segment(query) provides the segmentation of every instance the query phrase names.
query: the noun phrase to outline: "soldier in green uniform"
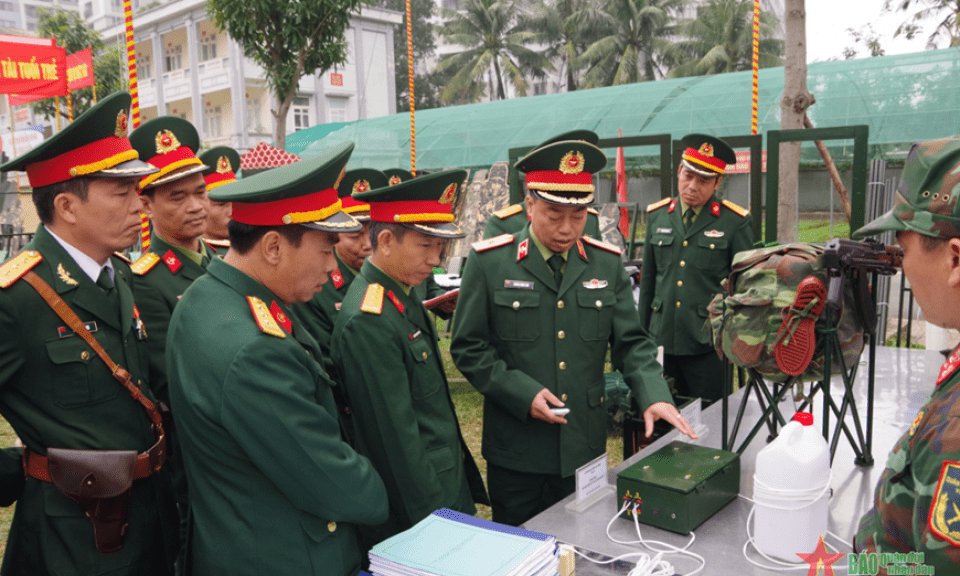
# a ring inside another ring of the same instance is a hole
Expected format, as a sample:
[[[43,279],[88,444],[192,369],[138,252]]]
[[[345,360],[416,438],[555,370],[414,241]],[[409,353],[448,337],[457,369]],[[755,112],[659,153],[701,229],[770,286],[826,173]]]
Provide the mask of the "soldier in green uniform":
[[[23,251],[0,268],[0,412],[24,443],[26,482],[16,508],[0,573],[15,575],[171,575],[178,545],[176,512],[163,444],[148,412],[160,420],[148,382],[145,332],[136,312],[127,262],[113,254],[134,244],[140,231],[138,179],[157,170],[141,161],[127,138],[129,94],[115,91],[35,149],[0,167],[0,171],[27,171],[33,190],[31,194],[42,224]],[[57,474],[61,468],[48,466],[54,448],[88,451],[91,462],[80,469],[76,479],[106,477],[96,462],[125,460],[109,476],[121,482],[125,472],[133,476],[128,502],[120,497],[117,523],[101,516],[98,535],[85,507],[59,490],[79,493],[80,486]],[[112,361],[129,372],[134,392],[146,397],[146,404],[137,401],[112,373],[103,358],[55,312],[33,284],[38,279],[75,314]],[[102,454],[98,451],[131,451],[129,456]]]
[[[232,202],[231,247],[225,259],[212,261],[206,274],[188,289],[171,319],[168,348],[172,406],[181,431],[181,444],[190,485],[193,522],[188,559],[193,574],[346,576],[358,574],[362,560],[354,524],[379,524],[387,518],[387,494],[371,463],[343,442],[337,411],[316,341],[290,312],[291,304],[309,300],[335,267],[333,248],[339,232],[359,230],[359,223],[341,211],[335,185],[354,147],[347,143],[317,156],[214,190],[213,200]]]
[[[960,567],[960,417],[960,352],[958,347],[942,367],[929,399],[892,450],[875,491],[874,506],[861,519],[854,546],[857,552],[880,553],[923,552],[923,564],[935,567],[936,574],[956,574]],[[909,153],[894,209],[853,233],[859,238],[890,230],[896,231],[898,244],[904,249],[903,270],[926,320],[944,328],[960,329],[960,204],[957,199],[960,188],[960,138],[948,138],[915,144]]]
[[[425,281],[414,287],[414,291],[421,302],[424,302],[446,293],[448,290],[438,285],[432,273],[427,277]],[[388,179],[388,185],[392,186],[414,178],[413,174],[406,170],[399,168],[393,168],[383,171]],[[447,320],[451,318],[455,309],[456,300],[444,302],[429,310],[442,319]]]
[[[338,242],[335,247],[336,268],[331,272],[329,280],[323,284],[322,290],[305,303],[294,304],[293,312],[317,341],[326,361],[330,362],[330,340],[336,318],[345,295],[365,260],[372,253],[368,229],[370,205],[353,199],[353,194],[387,186],[387,176],[376,169],[362,168],[346,172],[337,189],[343,211],[354,217],[361,224],[361,230],[340,233]],[[331,363],[327,368],[333,375],[333,367]]]
[[[354,417],[358,451],[369,456],[387,488],[390,511],[388,522],[365,533],[365,543],[371,545],[412,526],[439,508],[445,507],[469,514],[476,513],[475,502],[488,503],[486,492],[472,455],[463,441],[441,359],[436,329],[413,288],[430,275],[447,240],[463,234],[453,222],[450,203],[466,175],[464,170],[446,170],[354,196],[356,200],[370,203],[372,255],[366,260],[343,301],[331,342],[334,362]]]
[[[664,350],[664,373],[674,378],[675,390],[678,396],[697,397],[712,401],[722,397],[723,365],[711,343],[709,330],[704,327],[708,315],[707,307],[716,293],[722,292],[721,282],[729,275],[734,254],[753,248],[752,218],[746,210],[727,200],[721,200],[717,194],[726,165],[736,162],[735,152],[723,140],[706,135],[694,134],[682,139],[687,146],[678,169],[679,198],[662,200],[649,206],[643,255],[638,308],[642,324]]]
[[[170,402],[166,366],[167,329],[173,312],[186,288],[204,273],[211,259],[218,258],[215,251],[200,239],[207,226],[207,191],[202,172],[208,168],[194,155],[200,143],[194,126],[180,117],[164,116],[145,122],[131,134],[130,141],[142,158],[158,168],[158,172],[143,177],[140,182],[143,211],[150,218],[152,231],[149,249],[132,265],[134,297],[149,334],[148,345],[151,370],[151,387],[160,401],[169,406]],[[188,488],[179,447],[179,437],[175,417],[168,421],[168,432],[171,449],[170,467],[181,517],[181,538],[185,541],[187,537],[189,514]],[[178,572],[182,574],[182,557],[178,562]]]
[[[208,193],[220,186],[238,181],[236,174],[239,170],[241,159],[239,153],[232,148],[224,146],[218,146],[203,152],[199,157],[200,161],[209,167],[202,173]],[[208,198],[207,211],[207,227],[203,240],[223,258],[229,248],[229,240],[227,227],[230,219],[231,207],[229,202],[215,202]]]
[[[602,151],[586,141],[559,141],[537,149],[518,162],[516,168],[527,173],[527,208],[532,221],[515,235],[507,234],[475,243],[467,261],[458,305],[460,313],[452,335],[451,352],[458,369],[485,396],[482,450],[488,464],[488,482],[495,521],[516,526],[573,492],[575,469],[605,452],[607,415],[603,406],[605,357],[609,348],[614,369],[620,370],[645,415],[648,437],[656,419],[663,418],[693,437],[693,431],[674,406],[656,358],[656,348],[639,323],[629,281],[616,248],[582,234],[587,217],[586,206],[593,201],[592,176],[607,163]],[[565,416],[550,409],[569,409]]]
[[[515,234],[525,227],[530,218],[524,203],[519,203],[508,206],[497,211],[489,218],[484,229],[483,238],[486,239],[508,233]],[[594,132],[587,130],[572,130],[558,135],[543,142],[535,147],[536,150],[549,144],[561,141],[584,141],[596,146],[600,139]],[[583,234],[602,241],[599,224],[599,214],[594,208],[587,206],[587,219]]]

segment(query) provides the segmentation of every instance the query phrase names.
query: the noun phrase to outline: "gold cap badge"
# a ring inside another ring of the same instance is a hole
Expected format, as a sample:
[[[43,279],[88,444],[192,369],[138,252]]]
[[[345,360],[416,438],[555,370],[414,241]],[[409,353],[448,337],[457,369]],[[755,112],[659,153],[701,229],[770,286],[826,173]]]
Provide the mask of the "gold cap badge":
[[[126,112],[122,109],[118,114],[116,121],[115,131],[114,135],[119,138],[124,138],[128,137],[128,121]]]
[[[158,154],[167,154],[174,151],[182,146],[175,135],[169,130],[164,130],[157,133],[155,140],[156,146],[156,150]]]
[[[225,173],[230,171],[231,169],[230,163],[226,156],[221,156],[217,162],[217,166],[216,173]]]
[[[578,151],[571,151],[562,157],[559,169],[563,174],[578,174],[583,171],[585,159],[582,153]]]
[[[451,203],[453,199],[457,189],[457,183],[450,183],[444,191],[438,200],[439,204],[447,204]]]
[[[395,175],[390,177],[388,183],[390,186],[395,185],[401,183],[401,178]]]
[[[371,189],[368,181],[362,179],[357,181],[353,185],[351,195],[359,193],[367,192]]]
[[[699,148],[698,152],[704,156],[709,157],[714,157],[714,150],[712,145],[708,143],[704,143]]]

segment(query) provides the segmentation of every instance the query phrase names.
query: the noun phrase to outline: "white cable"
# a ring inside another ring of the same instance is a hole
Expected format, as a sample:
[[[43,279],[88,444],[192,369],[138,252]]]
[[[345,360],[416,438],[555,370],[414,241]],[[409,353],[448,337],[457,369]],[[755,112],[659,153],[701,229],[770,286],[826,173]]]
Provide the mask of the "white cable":
[[[635,541],[628,541],[618,540],[610,534],[610,529],[614,522],[630,507],[631,503],[625,502],[618,512],[611,518],[606,528],[607,538],[616,543],[629,545],[636,544],[641,544],[656,554],[652,559],[647,553],[631,553],[603,562],[594,560],[575,550],[573,551],[590,561],[599,564],[606,564],[625,557],[639,556],[640,560],[627,576],[651,576],[672,575],[677,573],[670,563],[662,559],[663,554],[680,554],[692,557],[700,561],[700,566],[685,576],[692,576],[704,569],[706,563],[703,557],[687,550],[695,540],[695,535],[692,531],[690,540],[682,549],[667,543],[650,540],[644,540],[640,531],[638,515],[633,513],[635,528],[639,539]],[[657,549],[649,544],[656,544],[666,549]]]
[[[742,549],[742,554],[747,561],[755,566],[768,570],[783,572],[790,571],[809,570],[810,566],[809,563],[798,564],[786,562],[769,556],[760,550],[756,545],[750,528],[756,507],[756,501],[745,496],[741,495],[739,497],[754,504],[751,509],[747,519],[746,526],[747,539]],[[752,544],[755,551],[768,561],[779,566],[770,566],[761,564],[750,557],[747,552],[748,547]],[[835,565],[833,570],[848,570],[848,565]],[[828,530],[828,534],[833,536],[842,542],[844,540]],[[779,508],[787,510],[798,510],[803,508],[792,509],[786,508]],[[818,501],[819,497],[813,501]],[[827,486],[831,485],[828,481]]]

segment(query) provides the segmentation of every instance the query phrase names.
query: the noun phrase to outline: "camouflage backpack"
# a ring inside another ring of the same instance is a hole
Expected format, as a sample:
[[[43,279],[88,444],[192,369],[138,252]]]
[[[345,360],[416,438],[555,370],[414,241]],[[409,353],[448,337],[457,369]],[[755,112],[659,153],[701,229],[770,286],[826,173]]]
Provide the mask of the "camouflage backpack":
[[[819,275],[826,285],[828,279],[820,260],[825,248],[814,244],[793,243],[741,252],[735,256],[729,277],[723,283],[726,293],[717,294],[708,307],[712,342],[719,354],[724,355],[737,366],[756,369],[761,376],[770,381],[785,382],[789,377],[778,368],[774,353],[777,335],[787,311],[794,300],[799,282],[810,275]],[[864,346],[863,327],[854,302],[855,287],[852,281],[844,285],[843,307],[837,331],[845,366],[849,368],[857,362]],[[818,336],[814,356],[806,371],[799,377],[803,381],[822,380],[824,344]],[[830,372],[838,375],[841,371],[841,364],[834,354]],[[817,326],[825,322],[825,314],[821,314]]]

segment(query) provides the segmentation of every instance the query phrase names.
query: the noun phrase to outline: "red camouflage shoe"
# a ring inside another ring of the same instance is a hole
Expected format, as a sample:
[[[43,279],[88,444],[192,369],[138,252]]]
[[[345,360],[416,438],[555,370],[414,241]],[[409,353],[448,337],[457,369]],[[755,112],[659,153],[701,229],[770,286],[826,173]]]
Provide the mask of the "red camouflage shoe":
[[[816,343],[815,332],[815,323],[824,307],[826,299],[826,290],[822,281],[817,277],[811,275],[802,280],[798,286],[796,297],[791,307],[789,308],[778,333],[774,351],[777,364],[783,373],[792,376],[797,376],[803,373],[812,359]]]

